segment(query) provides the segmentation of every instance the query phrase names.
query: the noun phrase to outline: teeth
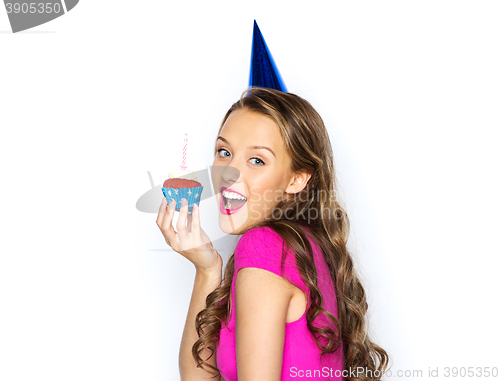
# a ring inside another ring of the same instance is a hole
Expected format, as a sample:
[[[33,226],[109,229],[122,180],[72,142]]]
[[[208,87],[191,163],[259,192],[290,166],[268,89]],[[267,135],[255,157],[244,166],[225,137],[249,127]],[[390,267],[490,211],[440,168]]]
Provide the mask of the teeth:
[[[233,199],[246,200],[246,198],[234,192],[229,192],[225,190],[221,192],[223,193],[222,194],[225,198],[229,199]]]

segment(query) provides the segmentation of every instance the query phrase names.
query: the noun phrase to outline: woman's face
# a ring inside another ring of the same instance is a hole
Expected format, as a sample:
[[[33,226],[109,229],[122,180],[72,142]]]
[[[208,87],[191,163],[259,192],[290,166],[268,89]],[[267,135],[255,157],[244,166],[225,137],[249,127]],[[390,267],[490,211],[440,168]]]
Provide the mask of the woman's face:
[[[215,156],[212,171],[212,179],[216,193],[219,213],[219,223],[221,230],[228,234],[242,234],[254,225],[269,216],[278,202],[285,194],[292,179],[292,175],[290,170],[291,160],[285,150],[285,146],[276,124],[271,118],[247,109],[242,109],[232,112],[226,121],[217,140],[217,152]]]

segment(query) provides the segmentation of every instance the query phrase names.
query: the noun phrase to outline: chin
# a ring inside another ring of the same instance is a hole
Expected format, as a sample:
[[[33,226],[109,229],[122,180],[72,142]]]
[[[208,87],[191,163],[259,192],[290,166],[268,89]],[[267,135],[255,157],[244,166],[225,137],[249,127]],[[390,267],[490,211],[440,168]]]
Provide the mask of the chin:
[[[239,235],[240,233],[247,224],[248,216],[248,209],[245,205],[233,214],[224,214],[219,208],[218,212],[219,222],[219,226],[222,231],[227,234],[234,235]],[[220,200],[217,204],[220,205]],[[217,197],[221,197],[219,194]]]
[[[240,233],[246,225],[246,218],[242,219],[236,217],[236,215],[224,215],[219,212],[219,226],[222,231],[227,234],[234,235],[239,235]]]
[[[231,225],[230,227],[225,221],[221,221],[221,219],[219,219],[219,226],[222,231],[226,234],[231,235],[239,235],[239,229],[235,229],[233,232]]]

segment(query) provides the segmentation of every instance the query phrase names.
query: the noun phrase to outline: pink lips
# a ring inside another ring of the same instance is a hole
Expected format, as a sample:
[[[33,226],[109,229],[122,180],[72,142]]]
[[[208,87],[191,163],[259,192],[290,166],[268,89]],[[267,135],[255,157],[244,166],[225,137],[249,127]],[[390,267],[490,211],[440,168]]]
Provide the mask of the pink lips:
[[[240,207],[236,209],[228,209],[224,208],[223,203],[223,198],[222,191],[226,190],[229,192],[233,192],[245,197],[245,196],[238,192],[230,188],[222,187],[220,189],[220,209],[221,213],[225,215],[229,215],[234,214],[242,208],[245,204],[244,204]]]

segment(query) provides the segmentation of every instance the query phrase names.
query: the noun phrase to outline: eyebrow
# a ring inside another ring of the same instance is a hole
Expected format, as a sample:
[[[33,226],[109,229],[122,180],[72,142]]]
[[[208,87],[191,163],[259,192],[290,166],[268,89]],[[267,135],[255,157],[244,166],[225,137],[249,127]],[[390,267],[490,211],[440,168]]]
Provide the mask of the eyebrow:
[[[257,145],[255,146],[250,146],[246,148],[255,149],[265,149],[269,151],[277,158],[276,154],[274,152],[271,148],[264,146]],[[221,136],[218,136],[217,139],[218,140],[220,139],[221,140],[227,144],[230,144],[226,139]]]

